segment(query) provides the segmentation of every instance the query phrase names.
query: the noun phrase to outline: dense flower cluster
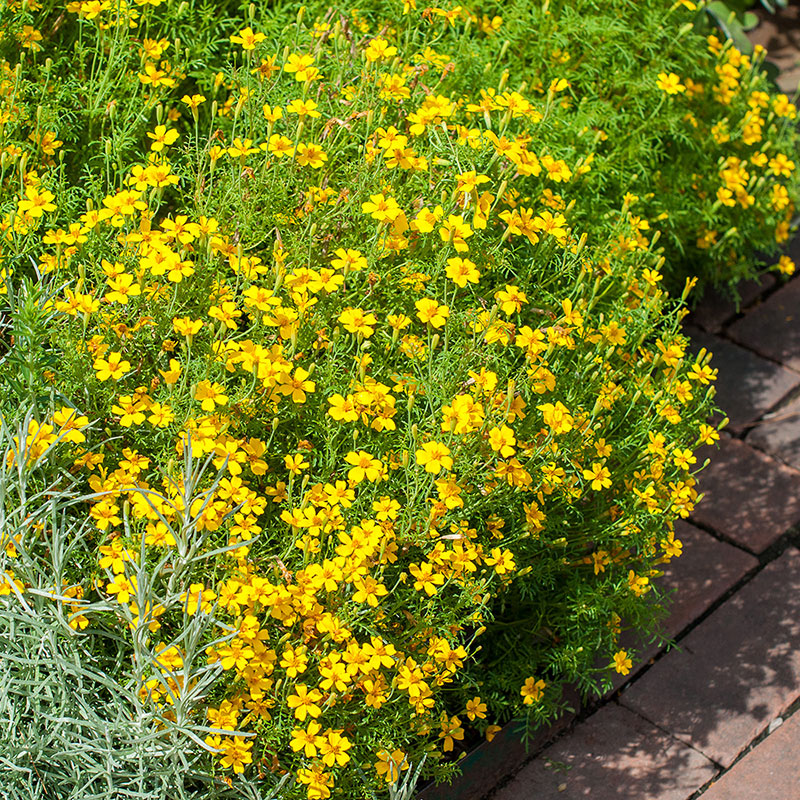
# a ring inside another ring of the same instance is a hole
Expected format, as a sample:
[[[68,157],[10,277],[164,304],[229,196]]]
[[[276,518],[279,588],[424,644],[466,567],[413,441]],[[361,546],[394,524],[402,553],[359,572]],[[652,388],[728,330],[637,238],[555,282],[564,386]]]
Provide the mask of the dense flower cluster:
[[[569,138],[584,105],[564,50],[558,58],[564,72],[548,81],[474,80],[468,48],[492,49],[502,68],[501,17],[400,5],[391,27],[353,13],[260,22],[254,10],[213,39],[211,66],[197,67],[204,26],[169,39],[176,21],[160,2],[110,3],[103,0],[47,9],[34,2],[11,10],[12,34],[32,59],[3,64],[0,278],[16,331],[38,314],[47,324],[41,342],[14,335],[0,373],[3,395],[37,410],[5,464],[71,475],[89,496],[73,513],[90,524],[94,561],[66,561],[49,590],[78,637],[111,631],[130,664],[141,702],[168,722],[189,714],[214,770],[269,781],[290,773],[285,797],[324,798],[393,782],[424,757],[431,774],[445,777],[468,734],[492,735],[513,714],[536,724],[556,714],[569,681],[591,690],[609,668],[625,674],[633,663],[618,641],[623,627],[651,627],[659,566],[682,552],[671,524],[696,502],[693,448],[719,438],[708,423],[716,374],[705,351],[691,355],[678,326],[685,310],[661,288],[671,265],[658,249],[663,197],[611,191],[596,200],[609,165],[603,129]],[[715,143],[737,142],[715,172],[692,177],[692,190],[711,207],[696,247],[719,256],[733,242],[720,213],[771,204],[759,226],[783,237],[794,203],[792,154],[761,145],[766,130],[796,113],[789,101],[757,89],[747,93],[747,123],[714,121]],[[716,84],[665,71],[651,82],[659,106],[684,102],[680,118],[698,130],[715,115],[703,92],[732,107],[756,73],[749,59],[714,37],[708,41]],[[39,526],[24,526],[2,541],[0,593],[11,602],[33,588],[16,565],[21,551],[48,562],[47,538]],[[85,135],[61,126],[47,86],[70,62],[94,90]],[[216,671],[212,690],[195,703],[199,666]],[[64,56],[61,26],[80,35]]]

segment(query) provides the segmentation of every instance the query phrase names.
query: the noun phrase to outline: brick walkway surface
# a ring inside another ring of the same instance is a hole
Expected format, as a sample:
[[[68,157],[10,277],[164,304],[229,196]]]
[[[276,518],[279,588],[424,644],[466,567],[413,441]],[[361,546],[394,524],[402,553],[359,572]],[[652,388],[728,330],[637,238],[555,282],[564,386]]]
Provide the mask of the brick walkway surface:
[[[800,800],[800,703],[800,463],[800,276],[779,286],[773,279],[741,288],[743,312],[721,297],[706,297],[692,315],[687,329],[696,351],[705,346],[715,354],[711,365],[719,368],[717,402],[732,421],[717,448],[704,448],[697,461],[711,460],[697,481],[704,498],[688,522],[678,522],[676,533],[684,543],[684,554],[666,567],[661,587],[677,588],[663,634],[676,639],[676,648],[628,641],[642,656],[628,677],[616,676],[612,691],[592,707],[581,707],[575,698],[575,712],[538,736],[526,752],[512,723],[490,744],[484,743],[464,759],[464,775],[451,786],[428,787],[419,800],[787,800]]]

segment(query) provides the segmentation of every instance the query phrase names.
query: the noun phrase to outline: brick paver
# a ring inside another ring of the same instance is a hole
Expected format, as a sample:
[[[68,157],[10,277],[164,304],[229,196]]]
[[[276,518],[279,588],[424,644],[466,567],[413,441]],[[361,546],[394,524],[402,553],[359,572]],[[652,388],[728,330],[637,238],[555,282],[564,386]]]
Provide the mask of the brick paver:
[[[688,330],[692,343],[692,348],[696,353],[703,346],[713,354],[711,366],[718,370],[715,401],[721,410],[730,419],[729,430],[736,432],[741,431],[775,406],[794,389],[800,387],[800,374],[772,362],[722,338],[697,331]]]
[[[800,280],[793,280],[728,328],[728,333],[734,340],[760,354],[800,372]]]
[[[734,318],[738,312],[748,307],[764,293],[774,285],[775,277],[771,274],[767,274],[759,281],[746,281],[738,286],[739,298],[738,304],[729,294],[709,287],[696,307],[686,319],[689,324],[710,333],[717,333],[721,331],[725,324]]]
[[[679,521],[675,527],[675,535],[683,544],[682,555],[663,567],[665,575],[657,580],[657,587],[663,591],[674,591],[670,599],[669,615],[664,625],[667,635],[675,637],[704,612],[747,573],[759,565],[756,558],[738,548],[719,541],[709,534],[685,522]]]
[[[800,471],[800,396],[777,409],[768,418],[759,422],[746,438],[747,442],[760,449],[780,459]]]
[[[715,774],[715,767],[704,756],[671,737],[631,712],[613,703],[605,706],[587,720],[576,727],[569,736],[555,743],[527,765],[508,783],[491,796],[492,800],[577,800],[587,798],[594,800],[685,800]]]
[[[683,554],[663,567],[664,574],[656,580],[656,586],[661,595],[670,595],[664,601],[668,609],[668,615],[662,625],[663,636],[673,639],[704,613],[748,572],[759,565],[756,558],[740,549],[716,539],[709,534],[683,521],[677,521],[674,534],[683,544]],[[620,640],[620,647],[639,654],[631,672],[625,676],[615,673],[611,675],[612,686],[609,693],[613,692],[629,681],[666,646],[664,642],[648,642],[631,631],[625,631]],[[597,667],[606,665],[598,662]]]
[[[701,795],[704,800],[798,800],[800,794],[800,713],[795,713]]]
[[[770,564],[680,642],[680,649],[666,654],[648,672],[620,696],[623,704],[723,766],[729,766],[743,749],[800,695],[800,553],[792,548]]]
[[[710,451],[711,464],[698,475],[698,488],[705,496],[691,515],[701,525],[715,530],[754,553],[761,553],[784,533],[800,521],[800,473],[735,439],[723,437],[716,452]]]

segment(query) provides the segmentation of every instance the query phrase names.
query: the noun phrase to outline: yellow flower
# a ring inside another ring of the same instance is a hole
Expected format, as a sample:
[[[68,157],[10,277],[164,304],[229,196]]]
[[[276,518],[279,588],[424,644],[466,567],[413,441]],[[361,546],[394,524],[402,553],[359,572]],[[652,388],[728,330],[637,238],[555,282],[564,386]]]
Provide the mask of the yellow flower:
[[[346,463],[352,466],[348,473],[348,479],[354,483],[359,484],[365,479],[372,482],[377,481],[380,477],[383,468],[383,464],[380,460],[375,458],[366,451],[361,450],[357,452],[350,451],[345,458]]]
[[[313,79],[318,74],[318,70],[313,66],[315,60],[313,56],[309,54],[296,54],[294,53],[289,55],[287,62],[284,66],[284,72],[293,73],[297,81],[304,82]]]
[[[302,722],[309,716],[316,718],[320,716],[321,710],[319,704],[322,699],[322,694],[318,689],[312,688],[310,692],[305,684],[294,684],[294,694],[287,696],[287,704],[290,709],[293,709],[294,716]]]
[[[243,50],[247,51],[254,50],[256,46],[266,38],[266,34],[259,32],[255,32],[249,26],[239,31],[238,35],[232,35],[229,37],[231,42],[241,44]]]
[[[464,259],[460,257],[449,258],[447,262],[446,274],[448,278],[461,288],[465,288],[468,282],[473,283],[479,283],[480,274],[475,263],[468,259]]]
[[[362,203],[362,211],[382,223],[390,223],[395,221],[402,213],[395,199],[391,197],[386,197],[382,194],[370,195],[370,201]]]
[[[450,455],[451,451],[447,446],[439,442],[433,441],[423,444],[421,449],[417,450],[415,454],[418,464],[425,467],[426,472],[437,474],[443,469],[448,470],[453,466],[453,460]]]
[[[168,129],[163,125],[157,125],[153,132],[148,132],[147,136],[152,139],[151,150],[157,152],[161,152],[165,147],[174,143],[179,137],[178,131],[174,129]]]
[[[525,705],[531,705],[541,699],[546,685],[544,681],[540,679],[538,680],[533,677],[528,677],[525,682],[520,691]]]
[[[94,367],[98,380],[105,381],[110,378],[116,381],[121,379],[131,368],[131,363],[123,359],[121,353],[114,351],[109,354],[108,359],[99,358],[94,361]]]
[[[415,302],[415,306],[417,310],[417,316],[420,321],[424,323],[429,323],[432,327],[437,329],[442,327],[449,316],[449,307],[444,305],[440,305],[437,301],[431,298],[423,298]]]
[[[178,382],[181,372],[181,364],[175,359],[170,359],[169,365],[169,369],[165,371],[159,370],[160,373],[163,377],[166,384],[173,385]]]
[[[443,574],[434,571],[433,565],[426,561],[418,565],[413,563],[409,565],[408,572],[415,578],[414,587],[415,591],[424,591],[428,596],[432,596],[438,592],[437,586],[444,584],[445,578]]]
[[[379,37],[372,40],[364,52],[366,59],[371,63],[381,60],[385,60],[397,54],[397,48],[389,45],[385,39]]]
[[[374,332],[374,327],[377,323],[377,317],[372,313],[367,313],[359,308],[346,308],[339,316],[339,320],[348,332],[354,334],[359,334],[365,338],[369,338]]]
[[[320,168],[327,159],[327,155],[320,146],[313,143],[306,144],[301,142],[297,147],[296,152],[296,157],[297,163],[301,166],[309,166],[314,169]]]
[[[40,193],[36,186],[28,186],[25,191],[25,195],[26,199],[18,201],[18,207],[20,212],[28,215],[29,217],[37,219],[43,216],[44,212],[56,210],[56,206],[52,202],[54,195],[50,192],[45,190]]]
[[[194,399],[200,402],[203,410],[209,412],[213,412],[217,405],[226,405],[228,401],[228,397],[224,394],[224,389],[220,384],[211,382],[207,380],[203,380],[198,383],[195,393]]]
[[[489,432],[489,443],[493,451],[498,452],[504,459],[514,454],[515,450],[516,440],[515,435],[512,429],[505,424],[501,427],[493,427]]]
[[[686,86],[680,83],[680,76],[674,73],[670,73],[668,74],[663,72],[658,75],[656,83],[657,87],[669,95],[681,93],[686,91]]]
[[[476,719],[486,719],[487,705],[483,703],[480,697],[477,696],[471,700],[467,701],[466,710],[467,717],[472,721]]]
[[[375,768],[379,777],[383,777],[387,783],[396,783],[399,779],[402,771],[409,769],[409,765],[407,761],[406,754],[401,750],[397,749],[390,753],[388,750],[382,750],[377,753],[377,760],[375,764]]]
[[[304,456],[299,453],[292,455],[288,455],[284,457],[284,464],[286,468],[291,474],[295,475],[299,474],[310,466],[309,462],[305,460]]]
[[[343,270],[344,272],[353,271],[359,271],[367,268],[368,264],[366,257],[358,250],[338,248],[334,253],[337,257],[331,261],[331,266],[337,269]]]
[[[613,665],[615,669],[619,674],[626,675],[629,673],[632,667],[632,660],[629,658],[626,650],[620,650],[613,655]]]
[[[278,384],[277,391],[286,396],[290,396],[293,402],[299,404],[305,403],[307,397],[307,393],[314,393],[316,385],[313,381],[307,380],[310,374],[307,370],[298,366],[293,377],[287,372],[281,372],[278,377]]]
[[[543,415],[545,424],[549,427],[554,434],[561,434],[569,432],[574,427],[574,419],[567,408],[559,401],[554,404],[550,403],[544,404],[537,406],[537,410],[541,411]]]
[[[244,772],[244,765],[252,763],[252,755],[250,751],[253,746],[253,742],[237,736],[232,738],[228,737],[222,740],[220,747],[225,753],[219,763],[226,768],[233,768],[234,773],[241,774]]]
[[[198,333],[203,327],[203,320],[193,320],[188,317],[184,317],[180,318],[176,317],[172,320],[174,330],[180,335],[187,337],[191,337]]]
[[[354,422],[358,420],[359,415],[355,408],[353,400],[350,396],[346,398],[339,394],[335,394],[327,399],[331,407],[327,412],[334,420],[348,422]]]
[[[583,473],[584,479],[591,481],[591,488],[597,492],[612,485],[609,469],[597,462],[594,462],[590,470],[584,468]]]
[[[324,738],[318,735],[322,728],[318,722],[311,721],[306,729],[293,729],[291,736],[290,746],[293,751],[297,752],[302,750],[307,758],[312,758],[317,755],[318,746]]]

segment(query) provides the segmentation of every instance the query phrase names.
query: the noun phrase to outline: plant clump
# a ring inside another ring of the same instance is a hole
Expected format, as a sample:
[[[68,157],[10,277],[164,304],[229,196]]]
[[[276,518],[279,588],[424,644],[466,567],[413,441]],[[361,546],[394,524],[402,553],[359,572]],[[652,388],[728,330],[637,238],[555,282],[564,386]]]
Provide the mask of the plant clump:
[[[757,207],[743,230],[780,241],[787,231],[795,196],[791,103],[768,93],[758,63],[713,36],[704,42],[691,79],[660,61],[643,95],[655,104],[645,129],[670,130],[676,148],[680,130],[723,125],[710,96],[731,116],[702,152],[716,170],[692,176],[680,158],[633,178],[636,159],[595,122],[620,100],[562,40],[555,5],[534,6],[552,52],[544,67],[508,68],[519,44],[517,21],[504,44],[501,18],[453,9],[379,8],[265,12],[152,2],[24,3],[7,7],[0,119],[0,272],[3,302],[0,611],[39,637],[41,624],[59,630],[46,649],[103,681],[103,703],[112,695],[152,749],[139,750],[120,732],[127,764],[158,764],[116,786],[112,763],[92,767],[95,784],[144,796],[367,797],[409,789],[409,774],[448,778],[470,737],[493,736],[501,722],[519,717],[532,729],[563,710],[567,685],[589,694],[632,668],[632,653],[619,642],[624,627],[651,633],[661,608],[657,576],[682,547],[673,527],[697,502],[695,447],[715,442],[711,354],[691,352],[680,325],[693,284],[674,252],[706,231],[703,275],[730,264],[731,216]],[[56,778],[50,744],[7,778],[21,795],[37,783],[77,799],[81,778]],[[677,23],[692,16],[691,3],[677,3],[662,25],[675,37],[701,38]],[[37,720],[15,711],[8,747]],[[733,108],[749,107],[750,142]],[[12,661],[8,686],[27,680]],[[678,209],[705,208],[692,219]]]

